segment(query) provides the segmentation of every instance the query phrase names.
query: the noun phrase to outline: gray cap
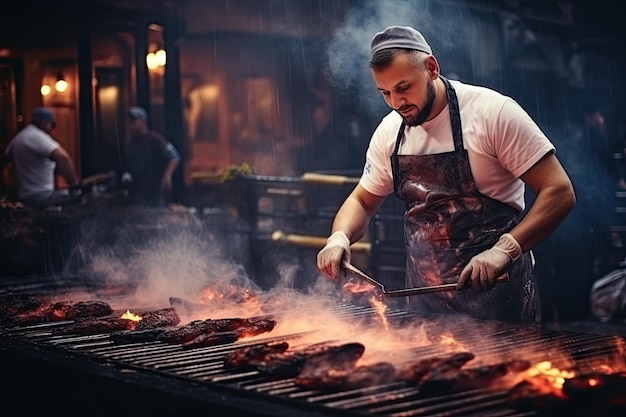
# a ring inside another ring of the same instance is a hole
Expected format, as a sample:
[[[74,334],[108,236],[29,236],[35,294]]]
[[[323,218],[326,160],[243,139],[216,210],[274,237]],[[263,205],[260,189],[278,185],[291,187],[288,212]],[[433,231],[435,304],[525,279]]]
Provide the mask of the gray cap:
[[[384,49],[397,48],[416,50],[432,54],[431,48],[422,34],[418,31],[411,27],[391,26],[376,34],[371,43],[371,54],[372,56],[377,52]]]
[[[33,109],[32,116],[32,121],[40,123],[55,123],[56,121],[55,115],[53,111],[49,108],[45,107],[38,107]]]
[[[129,110],[128,114],[131,119],[140,119],[147,120],[147,113],[145,109],[141,107],[137,106],[131,106]]]

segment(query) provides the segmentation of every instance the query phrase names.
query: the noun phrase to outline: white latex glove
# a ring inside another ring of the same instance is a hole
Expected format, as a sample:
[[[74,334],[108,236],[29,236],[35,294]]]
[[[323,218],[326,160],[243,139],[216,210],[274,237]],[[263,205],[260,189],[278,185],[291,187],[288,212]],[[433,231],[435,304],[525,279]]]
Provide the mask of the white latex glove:
[[[522,248],[512,235],[504,233],[493,247],[478,254],[472,258],[462,271],[457,286],[457,291],[471,285],[476,291],[484,291],[492,289],[495,286],[497,278],[515,261],[522,255]]]
[[[341,231],[336,231],[327,239],[327,243],[324,248],[321,249],[317,256],[317,265],[319,270],[329,277],[336,280],[340,278],[341,272],[341,265],[344,261],[349,263],[351,259],[350,241],[347,235]]]

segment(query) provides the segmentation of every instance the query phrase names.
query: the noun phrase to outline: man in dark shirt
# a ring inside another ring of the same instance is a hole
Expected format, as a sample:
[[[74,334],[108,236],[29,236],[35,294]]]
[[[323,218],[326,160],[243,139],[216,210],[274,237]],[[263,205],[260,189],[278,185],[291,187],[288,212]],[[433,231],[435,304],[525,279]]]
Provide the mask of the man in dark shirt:
[[[147,205],[157,207],[165,205],[165,197],[172,187],[172,176],[180,161],[180,155],[173,145],[162,135],[148,127],[148,118],[146,110],[140,107],[134,106],[129,109],[130,129],[131,136],[127,148],[127,172],[122,179],[130,179],[129,191],[131,196],[138,198]]]

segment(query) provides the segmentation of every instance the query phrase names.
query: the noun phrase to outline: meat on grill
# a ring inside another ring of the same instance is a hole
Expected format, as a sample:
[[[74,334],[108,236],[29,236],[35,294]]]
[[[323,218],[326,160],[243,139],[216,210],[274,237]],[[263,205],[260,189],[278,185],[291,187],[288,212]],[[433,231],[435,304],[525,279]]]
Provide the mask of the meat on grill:
[[[139,330],[124,330],[116,331],[112,332],[109,336],[112,340],[123,342],[148,342],[156,340],[157,336],[166,330],[163,326],[158,328]]]
[[[531,363],[526,360],[510,360],[512,361],[467,368],[456,369],[453,367],[435,367],[429,374],[419,381],[418,386],[421,392],[426,393],[456,392],[460,391],[487,387],[507,374],[525,371],[531,367]]]
[[[272,331],[276,324],[276,321],[269,319],[224,319],[227,321],[217,320],[213,320],[215,326],[211,327],[203,333],[188,341],[183,342],[182,345],[185,348],[208,346],[212,346],[218,344],[231,343],[242,338],[255,336],[261,334]]]
[[[115,332],[115,331],[130,330],[134,330],[137,325],[137,321],[118,317],[113,317],[109,318],[90,318],[78,321],[62,327],[53,329],[52,332],[53,335],[70,335],[74,334],[79,335],[90,335]]]
[[[296,385],[311,389],[330,388],[340,383],[343,376],[347,377],[353,369],[365,350],[365,346],[360,343],[348,343],[337,347],[336,349],[330,349],[310,356],[305,360],[301,370],[295,380]]]
[[[442,373],[452,370],[457,370],[475,357],[473,353],[469,352],[456,352],[458,353],[449,354],[444,356],[428,358],[420,360],[415,363],[400,368],[398,372],[398,379],[417,384],[425,378],[435,371]]]
[[[296,385],[304,388],[320,390],[337,389],[344,390],[361,388],[369,386],[384,384],[394,380],[396,373],[396,369],[391,363],[385,362],[381,362],[368,365],[354,366],[353,362],[347,362],[325,366],[323,366],[318,369],[307,368],[314,362],[307,361],[304,368],[295,380]]]
[[[101,301],[85,301],[76,303],[69,301],[62,301],[51,303],[39,303],[34,306],[34,300],[30,300],[18,307],[9,308],[5,308],[5,322],[14,325],[24,325],[69,320],[74,320],[92,317],[102,317],[112,314],[113,310],[108,303]],[[23,308],[26,304],[30,308]],[[14,314],[9,313],[13,309]]]
[[[203,334],[197,337],[190,341],[182,343],[182,347],[186,349],[190,348],[212,346],[232,343],[236,342],[240,338],[237,332],[231,331],[227,331],[225,332],[212,332]]]
[[[315,344],[299,350],[289,351],[289,346],[287,342],[282,342],[243,347],[231,352],[225,358],[224,364],[226,369],[256,370],[266,378],[271,380],[298,377],[308,361],[318,363],[315,358],[319,356],[328,359],[334,357],[343,357],[346,361],[355,356],[361,357],[365,347],[357,343],[351,343],[339,345],[332,345],[325,343]]]
[[[126,331],[144,330],[161,326],[174,326],[180,322],[180,318],[174,309],[167,308],[140,314],[141,320],[135,320],[118,317],[91,318],[83,319],[59,328],[53,330],[53,334],[60,335],[75,334],[84,335],[88,335]],[[142,323],[145,318],[146,322]]]
[[[25,297],[21,297],[19,298],[2,300],[0,303],[0,323],[8,323],[11,321],[11,317],[17,314],[36,309],[42,305],[42,302],[39,298],[31,296],[27,296]]]
[[[264,366],[267,360],[271,360],[271,358],[284,353],[289,348],[289,344],[286,342],[270,342],[237,349],[227,354],[224,363],[225,368],[230,369],[238,368],[241,369],[252,368]]]
[[[142,330],[151,329],[168,326],[175,326],[179,324],[181,320],[175,308],[165,308],[155,311],[151,311],[141,314],[141,319],[136,326],[136,330]]]

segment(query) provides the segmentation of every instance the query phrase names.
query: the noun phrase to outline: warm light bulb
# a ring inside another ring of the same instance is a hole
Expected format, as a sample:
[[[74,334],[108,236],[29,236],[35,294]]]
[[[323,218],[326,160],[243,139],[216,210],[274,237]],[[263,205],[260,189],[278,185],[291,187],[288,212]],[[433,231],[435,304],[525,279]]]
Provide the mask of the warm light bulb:
[[[67,81],[61,78],[55,83],[55,90],[60,93],[62,93],[66,91],[68,89],[69,85]]]
[[[146,59],[146,64],[149,70],[153,70],[157,68],[158,66],[157,58],[155,53],[151,52],[147,54]]]
[[[41,86],[40,91],[42,96],[46,96],[50,94],[51,92],[51,88],[49,85],[45,84]]]
[[[162,67],[165,66],[166,62],[166,52],[164,49],[160,49],[155,52],[156,61],[157,65]]]

